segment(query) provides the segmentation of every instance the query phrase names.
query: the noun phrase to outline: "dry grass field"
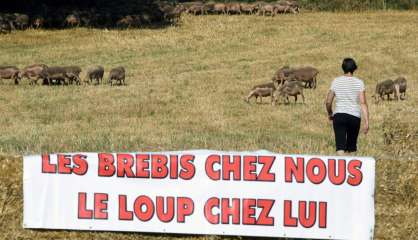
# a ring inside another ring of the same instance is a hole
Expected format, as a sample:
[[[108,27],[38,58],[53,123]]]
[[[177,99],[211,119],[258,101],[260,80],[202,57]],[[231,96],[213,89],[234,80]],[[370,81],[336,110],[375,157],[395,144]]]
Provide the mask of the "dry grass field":
[[[275,17],[241,16],[183,16],[181,26],[160,29],[110,30],[91,29],[49,30],[28,30],[0,36],[0,64],[23,66],[40,62],[50,65],[79,65],[85,70],[89,65],[102,64],[106,71],[115,66],[122,65],[127,69],[127,86],[30,86],[26,80],[16,86],[7,79],[0,84],[0,239],[231,239],[211,236],[182,236],[130,233],[100,233],[57,231],[35,231],[22,229],[22,155],[32,153],[86,151],[148,151],[189,149],[248,150],[267,149],[274,152],[295,153],[334,154],[333,132],[325,112],[324,99],[333,78],[341,74],[340,65],[344,57],[353,56],[359,64],[357,75],[365,81],[369,100],[371,130],[367,136],[360,135],[358,155],[375,157],[377,161],[376,206],[376,224],[375,239],[417,239],[418,235],[418,33],[418,12],[389,12],[356,13],[311,13]],[[253,85],[270,81],[274,72],[283,65],[313,65],[320,70],[317,90],[305,89],[306,103],[271,106],[265,98],[265,104],[245,103],[242,99]],[[407,100],[385,102],[376,105],[371,98],[376,82],[404,74],[408,80]]]

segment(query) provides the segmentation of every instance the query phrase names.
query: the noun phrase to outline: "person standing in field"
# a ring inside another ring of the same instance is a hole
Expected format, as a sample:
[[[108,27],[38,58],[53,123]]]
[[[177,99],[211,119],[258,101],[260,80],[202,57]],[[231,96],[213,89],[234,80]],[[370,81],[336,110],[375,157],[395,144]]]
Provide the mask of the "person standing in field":
[[[337,155],[343,155],[346,153],[353,153],[357,151],[357,140],[360,129],[361,119],[363,122],[363,128],[364,134],[367,134],[369,127],[369,120],[368,107],[365,94],[365,86],[363,81],[353,76],[353,75],[357,68],[355,61],[351,58],[344,58],[342,65],[344,75],[333,80],[326,99],[326,108],[329,120],[332,121],[334,130]],[[334,99],[336,100],[335,111],[333,112],[332,107]]]

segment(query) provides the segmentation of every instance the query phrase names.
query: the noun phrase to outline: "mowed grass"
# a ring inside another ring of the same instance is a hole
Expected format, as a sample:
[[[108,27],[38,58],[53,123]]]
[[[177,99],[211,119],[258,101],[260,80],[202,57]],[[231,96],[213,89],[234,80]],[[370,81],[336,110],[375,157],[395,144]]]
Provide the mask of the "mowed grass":
[[[417,12],[395,12],[339,13],[308,13],[275,17],[243,16],[183,16],[180,26],[160,29],[104,30],[95,29],[43,30],[28,30],[0,36],[0,64],[23,66],[42,62],[48,65],[79,65],[85,70],[89,65],[103,64],[107,75],[109,68],[121,65],[127,69],[127,86],[30,86],[26,80],[16,87],[9,79],[0,84],[0,143],[2,183],[2,198],[5,207],[0,218],[0,238],[123,239],[213,239],[217,237],[196,237],[111,233],[88,233],[59,231],[31,231],[22,229],[21,155],[32,153],[95,151],[152,151],[189,149],[248,150],[264,149],[282,153],[334,154],[334,136],[324,108],[324,100],[332,79],[341,74],[340,65],[344,57],[354,57],[359,64],[358,76],[365,81],[369,103],[371,128],[369,134],[359,136],[359,155],[377,158],[376,211],[376,239],[414,239],[418,234],[418,191],[417,162],[418,50]],[[283,65],[299,66],[312,65],[320,70],[318,89],[305,91],[306,103],[271,106],[268,99],[264,99],[264,104],[247,104],[243,100],[253,85],[269,81],[276,70]],[[407,101],[394,101],[374,104],[371,98],[376,82],[402,75],[408,78]],[[407,129],[406,142],[388,146],[385,142],[385,132],[394,130],[388,126],[400,120]],[[17,161],[17,167],[8,165]],[[15,196],[11,201],[6,195]]]

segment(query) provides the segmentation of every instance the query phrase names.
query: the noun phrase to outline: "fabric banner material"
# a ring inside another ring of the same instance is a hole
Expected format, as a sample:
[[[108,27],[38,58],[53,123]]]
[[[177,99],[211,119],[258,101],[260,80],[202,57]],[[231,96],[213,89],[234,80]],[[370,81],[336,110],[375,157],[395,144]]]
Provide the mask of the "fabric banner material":
[[[278,154],[266,151],[246,152],[226,152],[207,150],[192,150],[190,151],[121,153],[69,153],[36,155],[24,157],[24,214],[23,227],[28,228],[114,231],[148,232],[277,237],[328,239],[347,239],[364,240],[373,238],[374,228],[374,205],[375,159],[366,157],[348,157]]]

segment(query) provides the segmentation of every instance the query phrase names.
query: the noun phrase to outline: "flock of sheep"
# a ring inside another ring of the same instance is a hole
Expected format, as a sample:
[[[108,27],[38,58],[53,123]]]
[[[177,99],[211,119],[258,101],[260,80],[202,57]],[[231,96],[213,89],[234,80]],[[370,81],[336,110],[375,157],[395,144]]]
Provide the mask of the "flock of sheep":
[[[41,80],[43,85],[64,85],[75,84],[79,85],[83,83],[86,84],[103,84],[104,68],[101,66],[93,66],[88,68],[83,82],[80,77],[82,70],[79,66],[48,66],[44,64],[34,64],[21,69],[20,69],[15,66],[0,66],[0,80],[7,79],[13,80],[15,84],[19,84],[21,80],[25,79],[29,80],[29,84],[33,85],[37,85],[39,80]],[[107,83],[113,86],[113,82],[119,85],[126,85],[125,80],[125,68],[120,66],[111,69],[109,73]]]
[[[206,2],[208,3],[200,2],[188,2],[177,5],[177,8],[184,12],[196,15],[211,14],[254,14],[266,16],[274,16],[278,14],[291,13],[295,14],[299,12],[300,7],[297,1],[293,0],[286,0],[288,1],[266,2],[262,1],[258,1],[251,3],[240,3],[236,2],[224,3]]]
[[[74,84],[78,85],[85,84],[102,84],[104,75],[104,67],[98,65],[87,68],[84,80],[79,77],[82,70],[79,66],[48,66],[44,64],[34,64],[20,69],[15,66],[0,66],[0,81],[7,79],[14,81],[15,84],[19,84],[23,79],[27,79],[30,85],[37,85],[40,79],[43,85],[69,85]],[[305,98],[303,92],[303,88],[310,88],[315,89],[317,86],[317,79],[319,72],[316,68],[311,66],[299,67],[294,67],[284,66],[276,71],[270,82],[254,86],[244,100],[249,103],[251,98],[255,97],[257,103],[259,98],[261,103],[263,97],[271,97],[271,104],[275,105],[280,98],[289,104],[289,96],[293,96],[296,103],[299,95],[301,95],[304,104]],[[405,77],[399,77],[394,80],[387,80],[377,83],[375,93],[372,97],[378,102],[386,96],[388,100],[392,100],[392,94],[396,100],[404,100],[406,97],[407,81]],[[110,69],[108,79],[105,83],[109,84],[126,85],[125,78],[125,68],[121,66]]]
[[[174,4],[166,1],[157,1],[154,6],[145,11],[139,12],[132,14],[111,14],[108,12],[98,12],[94,9],[84,10],[56,9],[57,10],[44,10],[49,13],[45,16],[38,14],[31,16],[21,13],[0,13],[0,33],[9,33],[13,30],[23,30],[30,27],[36,29],[46,27],[51,28],[74,27],[115,27],[122,28],[139,27],[159,22],[172,23],[176,23],[179,19],[182,13],[186,13],[195,15],[214,14],[256,14],[266,16],[273,16],[283,13],[299,13],[300,7],[297,1],[293,0],[281,0],[283,1],[271,2],[258,1],[251,3],[241,3],[233,2],[227,3],[205,2],[197,1]]]
[[[303,92],[303,88],[311,88],[315,89],[317,85],[317,79],[319,72],[316,68],[310,66],[293,68],[286,66],[277,70],[272,78],[272,81],[254,86],[244,100],[249,103],[251,98],[255,97],[257,103],[259,97],[261,103],[263,97],[271,97],[271,104],[274,105],[278,102],[279,98],[284,99],[285,103],[289,103],[289,96],[293,96],[297,102],[298,95],[301,95],[304,104],[305,98]],[[384,99],[384,96],[387,96],[387,101],[392,100],[392,93],[395,100],[404,100],[406,97],[407,81],[405,77],[399,77],[395,80],[387,80],[377,83],[375,93],[372,97],[374,98],[376,103]]]

